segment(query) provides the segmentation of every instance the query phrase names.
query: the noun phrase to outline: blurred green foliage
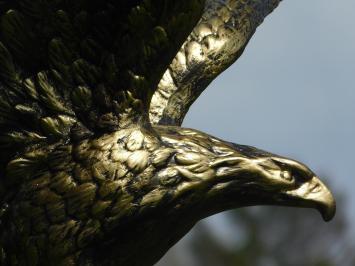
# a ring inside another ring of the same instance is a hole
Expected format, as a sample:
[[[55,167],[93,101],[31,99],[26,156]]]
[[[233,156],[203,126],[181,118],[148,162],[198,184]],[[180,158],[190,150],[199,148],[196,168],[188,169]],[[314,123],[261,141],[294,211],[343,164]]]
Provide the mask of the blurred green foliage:
[[[226,224],[200,222],[194,229],[188,241],[184,242],[184,247],[179,246],[171,250],[167,256],[156,266],[276,266],[355,266],[355,255],[353,251],[355,244],[351,236],[343,211],[345,207],[344,201],[340,200],[338,195],[338,212],[335,219],[329,223],[324,223],[321,219],[320,215],[312,210],[276,207],[255,207],[236,210],[225,213],[224,217],[230,226],[224,228],[235,241],[226,241],[218,235],[217,227]],[[188,257],[189,265],[185,264]]]

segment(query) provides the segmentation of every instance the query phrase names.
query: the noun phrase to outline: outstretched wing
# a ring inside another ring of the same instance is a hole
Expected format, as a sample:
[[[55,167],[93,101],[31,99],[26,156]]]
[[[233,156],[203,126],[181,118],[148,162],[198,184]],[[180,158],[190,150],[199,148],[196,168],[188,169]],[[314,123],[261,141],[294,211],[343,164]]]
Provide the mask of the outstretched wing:
[[[20,156],[37,145],[47,146],[53,143],[72,142],[93,135],[128,126],[133,123],[147,123],[148,106],[152,95],[169,64],[201,16],[205,0],[78,0],[74,1],[62,0],[0,0],[0,177],[3,176],[10,160],[18,158],[12,169],[29,162]],[[34,152],[33,156],[40,156]]]
[[[243,52],[247,44],[257,28],[268,14],[274,10],[281,0],[207,0],[204,13],[202,18],[191,34],[181,48],[165,73],[159,84],[158,89],[153,96],[150,107],[150,121],[155,124],[176,125],[181,125],[184,118],[190,106],[210,83],[213,79],[237,60]]]

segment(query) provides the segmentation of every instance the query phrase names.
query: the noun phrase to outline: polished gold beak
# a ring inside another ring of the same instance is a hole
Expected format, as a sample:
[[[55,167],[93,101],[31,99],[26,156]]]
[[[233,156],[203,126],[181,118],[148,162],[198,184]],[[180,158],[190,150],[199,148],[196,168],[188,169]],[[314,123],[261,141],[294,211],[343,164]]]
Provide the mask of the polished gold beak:
[[[325,221],[329,221],[335,216],[336,210],[336,205],[334,197],[330,191],[320,179],[316,175],[312,179],[306,182],[296,189],[286,192],[287,195],[294,199],[295,206],[304,207],[315,208],[319,210],[322,216]]]

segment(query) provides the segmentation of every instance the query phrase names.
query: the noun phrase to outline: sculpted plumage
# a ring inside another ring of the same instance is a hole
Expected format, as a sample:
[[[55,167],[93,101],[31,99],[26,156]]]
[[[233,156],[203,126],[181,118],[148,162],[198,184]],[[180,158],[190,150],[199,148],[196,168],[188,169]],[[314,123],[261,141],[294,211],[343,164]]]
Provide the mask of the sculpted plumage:
[[[247,146],[229,143],[195,130],[180,127],[188,108],[213,79],[238,58],[263,18],[277,6],[280,1],[272,0],[243,1],[235,0],[137,0],[133,1],[89,0],[72,1],[60,0],[13,0],[0,2],[0,222],[0,262],[4,265],[152,265],[202,218],[228,209],[254,205],[279,205],[318,208],[326,221],[335,214],[335,202],[330,192],[314,173],[302,163]]]

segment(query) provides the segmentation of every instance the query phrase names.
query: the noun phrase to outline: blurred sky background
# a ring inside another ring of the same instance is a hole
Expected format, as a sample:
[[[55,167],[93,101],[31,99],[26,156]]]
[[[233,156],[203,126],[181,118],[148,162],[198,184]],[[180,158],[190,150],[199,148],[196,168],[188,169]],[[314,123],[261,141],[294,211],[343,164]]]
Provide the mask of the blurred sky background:
[[[355,63],[355,0],[285,0],[275,12],[268,17],[255,34],[242,57],[231,67],[218,77],[191,108],[184,122],[184,126],[201,130],[223,139],[242,144],[247,144],[302,161],[312,168],[316,173],[327,178],[329,187],[344,197],[345,203],[342,207],[346,212],[350,227],[351,235],[355,240]],[[213,230],[217,230],[216,234],[228,240],[227,222],[222,214],[207,219]]]

